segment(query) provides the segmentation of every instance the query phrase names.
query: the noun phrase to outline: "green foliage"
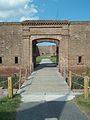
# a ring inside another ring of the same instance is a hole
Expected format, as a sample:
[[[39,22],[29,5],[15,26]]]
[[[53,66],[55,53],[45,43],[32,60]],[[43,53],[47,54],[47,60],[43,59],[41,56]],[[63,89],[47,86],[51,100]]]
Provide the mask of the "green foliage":
[[[0,87],[4,87],[2,88],[7,89],[8,87],[8,77],[4,76],[0,76]],[[19,81],[19,77],[17,76],[12,76],[12,79],[13,85],[17,82]],[[13,88],[18,88],[19,85],[18,84]]]
[[[10,99],[6,97],[0,100],[0,120],[16,120],[16,109],[18,108],[21,101],[21,97],[18,95],[15,96],[11,99]]]
[[[56,64],[57,60],[57,58],[54,54],[54,56],[49,56],[51,57],[45,56],[40,56],[36,57],[36,64],[39,64],[40,63],[42,59],[46,59],[47,58],[51,60],[52,62]]]
[[[83,88],[84,84],[84,80],[83,77],[76,76],[72,76],[72,89],[83,89],[84,87]]]
[[[18,83],[19,79],[19,76],[13,76],[12,78],[13,84],[13,88],[16,88],[16,90],[19,86],[19,81]],[[17,84],[14,86],[14,85],[16,82]]]
[[[57,58],[54,54],[54,56],[51,56],[50,59],[53,63],[57,64]]]
[[[8,85],[7,81],[7,77],[5,76],[0,76],[0,87],[2,87],[6,89],[7,87],[7,83]]]
[[[72,76],[72,89],[84,89],[84,78],[79,76],[74,76],[76,75]],[[88,85],[90,86],[90,81],[89,79]]]
[[[37,56],[36,59],[36,64],[39,64],[40,63],[42,59],[48,58],[50,57],[44,56]]]

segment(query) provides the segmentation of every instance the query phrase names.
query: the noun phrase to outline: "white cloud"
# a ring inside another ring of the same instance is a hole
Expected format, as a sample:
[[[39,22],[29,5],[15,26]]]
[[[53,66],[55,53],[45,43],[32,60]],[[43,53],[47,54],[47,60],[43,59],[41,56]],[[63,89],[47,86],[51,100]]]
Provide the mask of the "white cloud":
[[[0,0],[0,10],[12,9],[11,8],[13,9],[18,7],[22,7],[29,1],[27,0]]]
[[[33,0],[0,0],[0,21],[19,21],[29,19],[38,19],[38,16],[37,18],[36,14],[38,11],[37,12],[37,7],[34,5]]]
[[[38,16],[34,17],[28,17],[22,16],[19,21],[30,20],[38,20],[40,18]]]

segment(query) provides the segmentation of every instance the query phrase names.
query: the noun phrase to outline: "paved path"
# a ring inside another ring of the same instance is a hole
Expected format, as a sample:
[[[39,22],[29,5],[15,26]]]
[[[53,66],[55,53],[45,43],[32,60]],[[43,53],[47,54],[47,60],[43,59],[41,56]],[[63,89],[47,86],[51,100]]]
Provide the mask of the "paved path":
[[[74,95],[73,94],[70,90],[67,84],[64,79],[60,74],[58,71],[57,67],[55,67],[54,63],[53,65],[49,59],[43,59],[41,63],[32,74],[28,79],[23,85],[21,88],[21,89],[17,92],[21,94],[22,100],[23,102],[18,110],[17,115],[17,120],[87,120],[87,117],[81,112],[80,111],[75,104],[71,102],[66,102],[69,100],[73,99]]]
[[[40,101],[51,101],[49,100],[58,101],[65,101],[73,99],[74,96],[73,95],[69,87],[64,79],[58,71],[58,68],[48,59],[43,59],[41,63],[32,74],[25,83],[24,83],[19,92],[21,93],[22,99],[23,102],[27,102]]]

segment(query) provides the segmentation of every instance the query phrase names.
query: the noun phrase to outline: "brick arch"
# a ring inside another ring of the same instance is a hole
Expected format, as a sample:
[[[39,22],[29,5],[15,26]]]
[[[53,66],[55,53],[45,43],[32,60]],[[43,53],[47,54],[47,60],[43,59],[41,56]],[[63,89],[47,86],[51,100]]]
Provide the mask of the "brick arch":
[[[27,65],[30,72],[30,73],[32,72],[34,67],[33,68],[34,63],[33,58],[33,49],[34,45],[38,44],[36,43],[45,42],[51,42],[56,43],[57,46],[59,50],[57,51],[59,51],[58,56],[59,58],[58,59],[59,67],[58,67],[60,71],[63,71],[63,66],[65,65],[62,65],[66,63],[68,69],[68,38],[69,40],[68,36],[69,38],[68,33],[68,25],[66,24],[60,25],[62,24],[58,25],[56,24],[58,23],[54,23],[57,25],[51,25],[51,23],[50,21],[50,25],[44,25],[44,26],[40,24],[36,26],[36,23],[35,26],[30,23],[30,24],[23,26],[23,40],[24,38],[23,42],[24,40],[23,45],[24,47],[23,48],[25,52],[22,54],[24,54],[23,57],[24,60],[23,60],[26,65]],[[65,60],[65,63],[64,63],[62,58],[66,59]]]
[[[38,38],[32,39],[32,47],[33,45],[32,49],[35,50],[37,48],[35,48],[37,43],[46,42],[51,42],[56,44],[56,52],[57,60],[57,64],[59,64],[59,60],[60,54],[59,55],[60,44],[60,40],[55,38],[47,37],[43,37],[41,38],[42,37]],[[37,60],[33,58],[35,58],[34,54],[35,52],[36,51],[32,52],[32,58],[33,68],[34,68],[36,61]]]
[[[58,46],[59,46],[60,40],[53,38],[39,38],[35,39],[31,42],[34,44],[40,43],[43,42],[49,42],[54,43]]]

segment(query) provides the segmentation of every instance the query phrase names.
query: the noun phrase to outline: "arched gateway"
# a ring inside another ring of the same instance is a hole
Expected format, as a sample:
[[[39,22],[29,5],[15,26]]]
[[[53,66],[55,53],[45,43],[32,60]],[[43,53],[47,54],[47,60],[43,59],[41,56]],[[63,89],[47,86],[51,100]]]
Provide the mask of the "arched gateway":
[[[24,57],[24,64],[26,64],[27,65],[30,72],[33,70],[34,61],[33,57],[33,53],[32,50],[35,49],[35,45],[40,42],[52,42],[56,43],[58,50],[58,58],[59,70],[62,71],[63,67],[63,63],[66,69],[68,69],[68,48],[69,32],[69,27],[68,29],[69,22],[67,21],[26,21],[22,23],[23,29],[23,42],[24,46],[23,46],[25,51],[23,52],[24,54],[23,59]],[[26,48],[27,45],[27,50]]]
[[[15,22],[1,22],[0,25],[0,74],[6,74],[15,73],[19,72],[20,68],[22,70],[22,74],[24,74],[26,69],[27,69],[29,75],[33,70],[34,62],[35,62],[33,58],[33,51],[35,47],[36,44],[40,42],[47,42],[47,41],[56,43],[57,48],[58,60],[58,64],[60,72],[62,72],[65,70],[71,69],[73,71],[80,73],[85,69],[87,68],[90,69],[90,21],[85,22],[71,21],[63,21],[43,20],[31,21],[29,20],[30,21],[18,22],[19,23]]]

